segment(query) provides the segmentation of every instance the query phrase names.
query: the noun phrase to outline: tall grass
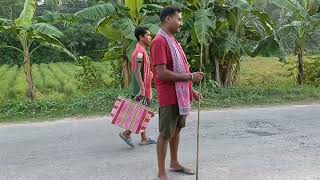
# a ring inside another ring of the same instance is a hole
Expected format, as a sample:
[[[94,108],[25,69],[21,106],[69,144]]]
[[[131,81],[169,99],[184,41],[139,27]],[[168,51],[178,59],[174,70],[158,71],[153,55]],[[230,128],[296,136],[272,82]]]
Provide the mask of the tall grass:
[[[18,67],[17,65],[10,67],[8,71],[4,74],[0,82],[1,86],[0,87],[0,99],[7,99],[13,98],[11,93],[10,92],[11,87],[14,85],[16,79],[19,72]]]
[[[39,69],[42,75],[42,77],[44,80],[44,85],[46,92],[50,92],[55,91],[62,92],[63,90],[59,82],[54,75],[50,70],[48,67],[48,64],[40,64]]]
[[[250,58],[252,57],[244,57],[242,59],[240,75],[240,81],[239,85],[242,86],[246,87],[251,86],[249,87],[270,86],[281,86],[292,85],[296,82],[290,77],[290,74],[284,66],[285,64],[279,61],[278,58],[260,57]]]
[[[27,84],[25,78],[25,76],[23,68],[19,68],[21,69],[17,71],[18,73],[16,77],[16,79],[14,83],[10,88],[10,94],[14,99],[18,99],[20,100],[25,98],[27,89]]]
[[[63,93],[68,96],[75,94],[77,90],[76,85],[76,79],[75,81],[74,76],[71,72],[67,74],[60,68],[62,67],[57,64],[51,64],[50,63],[49,68],[51,71],[55,76],[59,82],[63,87]]]
[[[32,67],[32,73],[35,86],[37,89],[38,91],[39,89],[40,93],[44,91],[45,89],[45,84],[41,71],[40,73],[40,68],[38,64],[33,64]]]

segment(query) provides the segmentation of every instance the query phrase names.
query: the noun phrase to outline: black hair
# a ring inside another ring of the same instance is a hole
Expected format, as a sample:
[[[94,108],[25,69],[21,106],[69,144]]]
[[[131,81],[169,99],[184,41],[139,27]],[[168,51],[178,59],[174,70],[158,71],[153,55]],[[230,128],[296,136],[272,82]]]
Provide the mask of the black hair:
[[[148,33],[146,32],[150,30],[149,29],[145,27],[136,27],[135,30],[135,36],[138,42],[140,40],[140,36],[144,36],[144,35]]]
[[[171,6],[167,6],[162,9],[160,13],[160,19],[162,23],[165,22],[166,17],[174,15],[176,13],[181,13],[182,11],[179,7],[172,5]]]

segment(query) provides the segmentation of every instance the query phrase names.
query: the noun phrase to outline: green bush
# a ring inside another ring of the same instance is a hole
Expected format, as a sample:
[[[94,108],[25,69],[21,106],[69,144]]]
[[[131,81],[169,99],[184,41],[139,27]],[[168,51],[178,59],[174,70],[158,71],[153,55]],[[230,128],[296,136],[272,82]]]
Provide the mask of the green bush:
[[[309,56],[305,62],[304,66],[305,74],[304,78],[306,83],[313,84],[320,86],[320,56]]]
[[[318,55],[314,55],[310,56],[306,56],[304,59],[304,82],[307,84],[312,84],[318,86],[320,86],[320,56]],[[286,65],[288,68],[289,73],[290,71],[290,76],[295,79],[297,79],[298,73],[297,57],[291,57],[288,61]]]
[[[122,81],[122,64],[120,60],[121,60],[121,51],[120,47],[114,45],[110,45],[110,44],[108,45],[113,47],[111,48],[109,48],[105,54],[102,60],[105,67],[108,67],[109,77],[113,77],[113,80],[110,80],[109,86],[116,87],[120,86],[120,82]]]
[[[77,86],[80,90],[89,91],[90,91],[102,88],[106,88],[108,86],[107,85],[103,78],[103,71],[97,65],[93,63],[91,59],[87,57],[80,57],[79,59],[79,63],[82,67],[83,69],[77,72],[75,76],[77,80]]]

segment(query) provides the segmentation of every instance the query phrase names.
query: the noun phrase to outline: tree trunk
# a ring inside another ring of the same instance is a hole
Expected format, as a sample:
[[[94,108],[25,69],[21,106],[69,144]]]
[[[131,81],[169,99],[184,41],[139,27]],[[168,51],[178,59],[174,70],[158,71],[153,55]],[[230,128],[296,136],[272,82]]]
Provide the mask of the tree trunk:
[[[240,61],[240,57],[235,57],[237,58],[236,60],[236,64],[234,70],[232,72],[232,76],[231,85],[234,85],[239,82],[240,76],[239,77],[240,69],[241,62]]]
[[[127,58],[126,52],[125,48],[122,53],[122,76],[123,80],[122,78],[123,87],[126,89],[128,89],[130,84],[130,79],[131,75],[130,75],[131,73],[130,64]]]
[[[304,70],[303,65],[304,65],[303,54],[303,50],[300,49],[298,53],[298,78],[297,80],[299,85],[302,85],[303,83],[304,74]]]
[[[27,91],[26,94],[27,92],[27,97],[31,99],[32,100],[34,100],[35,96],[35,89],[32,76],[32,69],[30,59],[29,51],[27,50],[28,51],[24,51],[24,62],[23,66],[24,68],[24,72],[26,80],[28,87]]]
[[[217,57],[214,57],[215,71],[215,80],[219,86],[220,88],[222,84],[221,79],[220,70],[220,66],[219,61]]]
[[[229,59],[228,57],[226,68],[225,74],[226,73],[225,75],[224,84],[225,87],[229,87],[230,85],[231,76],[232,68],[232,59]]]
[[[35,89],[33,80],[32,75],[32,70],[30,56],[30,46],[32,42],[30,42],[29,43],[27,35],[28,36],[27,32],[22,32],[20,36],[19,34],[19,39],[23,50],[24,60],[23,66],[24,70],[25,77],[27,84],[28,88],[26,93],[28,98],[29,98],[32,100],[34,100],[35,96]]]

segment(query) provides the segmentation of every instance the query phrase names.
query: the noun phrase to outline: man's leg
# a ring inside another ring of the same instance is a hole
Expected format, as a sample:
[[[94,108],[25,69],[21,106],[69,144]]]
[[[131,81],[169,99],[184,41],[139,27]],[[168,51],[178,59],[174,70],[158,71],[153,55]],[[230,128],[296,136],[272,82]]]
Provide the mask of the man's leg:
[[[181,167],[180,163],[179,165],[178,156],[178,151],[180,139],[180,133],[181,129],[180,128],[176,128],[176,130],[174,136],[170,139],[169,143],[170,149],[171,162],[170,163],[170,168],[172,168],[176,169]]]
[[[144,133],[141,133],[141,143],[149,141],[148,140],[148,136],[147,138],[146,132],[142,132]],[[151,107],[151,100],[147,98],[146,100],[147,102],[146,106],[149,107]]]
[[[122,131],[122,135],[126,138],[130,138],[132,132],[128,130],[127,130],[123,132]]]
[[[160,134],[158,138],[157,147],[158,166],[159,171],[158,174],[158,178],[161,180],[167,180],[168,178],[167,173],[166,175],[165,162],[166,157],[168,144],[169,140],[162,135]]]
[[[146,133],[147,132],[142,132],[141,135],[141,144],[143,142],[147,142],[148,140]]]
[[[174,106],[167,106],[163,107],[159,107],[159,131],[160,133],[158,137],[157,147],[158,165],[159,170],[158,175],[159,179],[162,180],[169,180],[169,178],[167,175],[165,165],[165,161],[167,153],[168,145],[170,138],[174,136],[174,133],[178,119],[177,118],[176,107]]]
[[[132,147],[133,149],[134,145],[132,141],[132,138],[130,137],[131,133],[132,132],[127,130],[123,132],[120,132],[119,134],[120,138],[127,144],[131,147]]]
[[[186,121],[185,117],[181,117],[180,115],[178,122],[175,132],[173,136],[170,140],[169,142],[170,148],[171,161],[170,162],[170,171],[178,172],[190,175],[194,175],[196,173],[191,169],[189,169],[180,164],[179,160],[178,159],[178,154],[180,138],[180,133],[182,128],[185,127],[185,121]]]
[[[155,140],[151,139],[147,136],[146,132],[142,132],[144,133],[141,133],[141,143],[140,143],[141,145],[156,144],[157,142]],[[145,104],[149,107],[151,107],[151,100],[147,98],[147,100],[146,98],[147,104]]]

